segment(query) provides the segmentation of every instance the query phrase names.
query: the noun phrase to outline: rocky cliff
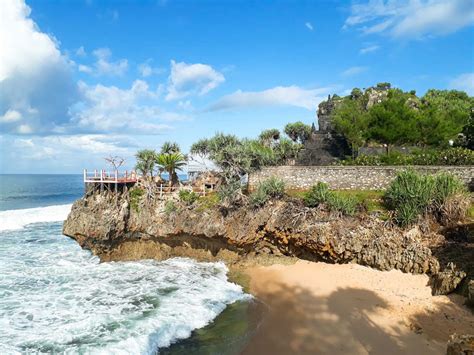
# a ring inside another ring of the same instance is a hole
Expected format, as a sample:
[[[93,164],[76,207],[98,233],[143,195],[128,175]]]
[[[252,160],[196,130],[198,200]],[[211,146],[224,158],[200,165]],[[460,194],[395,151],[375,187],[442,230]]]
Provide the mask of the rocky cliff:
[[[405,231],[392,227],[387,227],[384,222],[373,217],[345,218],[328,214],[324,211],[305,208],[297,199],[271,201],[258,210],[245,206],[224,213],[216,207],[197,204],[190,206],[176,204],[177,210],[165,208],[165,202],[157,199],[147,201],[145,196],[139,204],[131,209],[128,194],[97,193],[75,202],[64,226],[64,234],[73,238],[83,247],[90,249],[104,261],[146,258],[162,259],[174,256],[190,256],[206,260],[220,259],[231,261],[250,255],[261,254],[287,255],[309,260],[337,263],[357,263],[383,270],[398,269],[405,272],[436,274],[439,270],[439,263],[422,241],[418,230]]]

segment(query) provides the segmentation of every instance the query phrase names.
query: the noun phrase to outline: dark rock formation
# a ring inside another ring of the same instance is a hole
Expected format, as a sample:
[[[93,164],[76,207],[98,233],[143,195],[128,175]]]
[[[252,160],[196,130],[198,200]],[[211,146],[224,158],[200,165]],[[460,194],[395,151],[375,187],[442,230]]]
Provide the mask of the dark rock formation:
[[[448,342],[447,346],[447,350],[446,355],[474,355],[474,335],[460,335],[454,334]]]
[[[432,292],[433,295],[443,295],[448,294],[454,291],[463,280],[466,276],[466,273],[460,270],[457,270],[453,263],[449,263],[447,267],[443,271],[433,275],[431,280]]]
[[[297,201],[290,200],[269,202],[262,208],[255,210],[245,206],[224,214],[217,208],[200,206],[190,207],[181,206],[177,212],[165,213],[164,202],[159,200],[141,201],[138,211],[130,208],[126,193],[119,196],[105,193],[93,195],[75,202],[62,232],[75,239],[83,247],[90,249],[103,260],[151,258],[162,259],[173,256],[189,256],[207,260],[223,259],[234,260],[244,255],[261,254],[287,255],[309,260],[337,263],[357,263],[383,270],[397,269],[412,273],[437,273],[439,269],[438,261],[431,255],[431,251],[421,243],[419,234],[386,227],[383,221],[372,218],[344,218],[306,208]]]

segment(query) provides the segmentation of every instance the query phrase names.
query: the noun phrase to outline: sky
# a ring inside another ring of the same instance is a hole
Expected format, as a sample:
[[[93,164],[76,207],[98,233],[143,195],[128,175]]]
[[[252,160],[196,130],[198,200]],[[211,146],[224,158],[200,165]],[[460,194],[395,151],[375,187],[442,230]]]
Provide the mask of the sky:
[[[0,6],[0,173],[81,173],[83,169],[106,168],[104,157],[119,155],[126,159],[125,168],[133,168],[135,151],[145,148],[158,149],[166,141],[177,141],[185,153],[197,139],[213,136],[217,132],[231,133],[241,137],[256,137],[263,129],[274,128],[282,129],[287,122],[302,121],[309,124],[316,122],[317,105],[330,94],[346,95],[355,87],[366,88],[385,81],[404,90],[415,90],[421,96],[430,88],[463,90],[474,96],[474,4],[473,0],[269,1],[197,1],[157,0],[149,1],[49,0],[1,0]]]

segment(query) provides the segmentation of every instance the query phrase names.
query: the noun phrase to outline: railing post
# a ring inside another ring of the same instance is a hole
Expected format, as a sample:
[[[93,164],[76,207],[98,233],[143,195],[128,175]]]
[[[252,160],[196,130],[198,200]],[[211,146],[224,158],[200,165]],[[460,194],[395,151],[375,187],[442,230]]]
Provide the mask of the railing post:
[[[118,170],[115,170],[115,182],[118,183]]]
[[[83,175],[84,183],[86,181],[87,175],[87,169],[83,169]]]
[[[97,169],[94,169],[94,177],[96,180],[97,176]]]

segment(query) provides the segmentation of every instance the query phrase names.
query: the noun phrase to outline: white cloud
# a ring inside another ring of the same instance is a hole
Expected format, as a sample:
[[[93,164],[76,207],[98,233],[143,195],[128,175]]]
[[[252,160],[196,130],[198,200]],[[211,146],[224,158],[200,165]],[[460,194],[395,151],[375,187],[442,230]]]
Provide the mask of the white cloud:
[[[306,22],[305,25],[310,31],[314,31],[312,30],[314,29],[312,24],[310,22]]]
[[[4,122],[6,123],[10,122],[14,122],[18,121],[22,119],[22,114],[19,112],[18,111],[9,109],[3,116],[0,116],[0,122]]]
[[[474,73],[464,73],[455,78],[450,82],[449,86],[451,89],[455,89],[464,91],[469,94],[469,95],[474,96]]]
[[[81,72],[87,73],[89,74],[93,72],[93,69],[90,67],[86,65],[79,64],[78,66],[78,70]]]
[[[136,80],[133,84],[130,89],[121,89],[114,86],[108,86],[100,85],[90,86],[80,81],[79,86],[84,97],[84,101],[76,105],[71,111],[73,118],[73,124],[75,124],[84,131],[97,132],[121,132],[125,131],[129,133],[142,134],[158,134],[173,128],[167,124],[162,123],[161,121],[175,121],[189,118],[185,115],[164,110],[156,104],[157,100],[160,96],[161,92],[160,88],[154,91],[150,90],[148,84],[141,80]]]
[[[371,53],[377,51],[380,47],[377,45],[370,45],[360,49],[359,52],[360,54],[364,54]]]
[[[171,73],[169,77],[168,90],[166,97],[167,100],[174,100],[186,97],[192,95],[203,95],[214,89],[225,81],[224,75],[212,68],[211,66],[203,64],[187,64],[183,62],[177,63],[173,60],[171,62]]]
[[[0,22],[0,115],[2,119],[0,131],[25,134],[44,132],[67,121],[67,110],[69,106],[77,97],[77,88],[72,78],[71,68],[67,59],[59,50],[55,39],[40,31],[38,27],[30,18],[30,8],[21,0],[2,0],[0,4],[1,21]],[[50,96],[54,92],[54,99]]]
[[[160,74],[164,72],[166,70],[162,69],[164,68],[154,67],[150,64],[151,60],[147,60],[147,61],[138,65],[138,70],[140,74],[142,77],[146,77],[150,76],[154,74]]]
[[[76,55],[80,57],[84,57],[88,55],[87,54],[84,47],[83,46],[79,47],[76,51]]]
[[[310,110],[314,110],[321,101],[324,100],[330,90],[329,88],[304,89],[297,86],[290,86],[284,87],[280,86],[275,88],[254,92],[244,92],[239,90],[229,95],[225,96],[219,100],[208,109],[210,111],[255,107],[276,106],[292,106],[299,107]]]
[[[472,0],[418,0],[414,1],[400,0],[378,0],[360,4],[356,4],[351,7],[351,14],[347,19],[343,28],[354,26],[358,28],[363,32],[367,34],[374,33],[387,33],[393,37],[398,38],[420,38],[428,36],[445,35],[456,31],[464,27],[474,24],[474,8]]]
[[[364,72],[368,70],[368,68],[363,66],[353,66],[355,67],[351,67],[342,72],[341,75],[346,77],[351,76],[357,75]]]
[[[92,157],[103,157],[110,154],[129,155],[131,148],[138,146],[135,142],[121,135],[98,135],[87,134],[85,135],[60,135],[41,137],[36,137],[29,139],[24,139],[18,138],[13,141],[13,147],[18,148],[17,153],[20,154],[22,159],[31,160],[48,160],[53,158],[62,161],[75,157],[79,154],[87,154],[89,160]]]
[[[121,76],[127,71],[128,67],[128,62],[125,58],[114,62],[109,60],[112,54],[109,48],[100,48],[93,51],[93,53],[97,60],[94,65],[95,67],[95,72],[99,75]]]

